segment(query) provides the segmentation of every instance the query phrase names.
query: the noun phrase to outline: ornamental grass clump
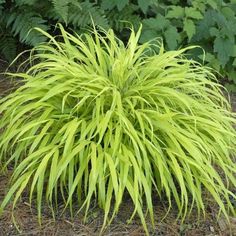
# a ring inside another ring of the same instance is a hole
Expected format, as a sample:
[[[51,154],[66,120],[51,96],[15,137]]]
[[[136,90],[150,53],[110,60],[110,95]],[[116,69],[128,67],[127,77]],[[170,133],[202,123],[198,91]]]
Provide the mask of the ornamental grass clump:
[[[152,42],[138,45],[141,28],[136,34],[133,30],[127,44],[116,38],[112,30],[99,34],[95,29],[91,34],[77,35],[68,33],[60,26],[62,38],[58,39],[40,30],[50,41],[35,47],[29,59],[33,64],[26,73],[17,73],[12,76],[22,79],[24,83],[17,90],[0,101],[1,118],[0,123],[0,160],[3,167],[12,166],[13,170],[10,189],[1,205],[2,211],[13,197],[13,209],[25,189],[29,192],[29,201],[36,199],[39,219],[41,215],[41,207],[43,200],[54,209],[58,198],[63,199],[65,208],[69,207],[73,214],[73,206],[79,206],[85,217],[93,199],[104,211],[104,226],[109,223],[117,213],[126,193],[132,200],[135,211],[131,218],[137,213],[147,233],[145,218],[147,212],[153,224],[153,196],[166,197],[170,208],[174,205],[178,207],[179,215],[183,220],[194,206],[200,214],[205,212],[203,191],[207,191],[219,206],[219,211],[226,216],[230,213],[236,213],[231,201],[236,196],[228,189],[236,187],[236,165],[232,158],[236,147],[235,116],[223,94],[222,89],[209,69],[185,58],[183,54],[190,48],[165,52],[162,45],[158,46],[158,54]]]

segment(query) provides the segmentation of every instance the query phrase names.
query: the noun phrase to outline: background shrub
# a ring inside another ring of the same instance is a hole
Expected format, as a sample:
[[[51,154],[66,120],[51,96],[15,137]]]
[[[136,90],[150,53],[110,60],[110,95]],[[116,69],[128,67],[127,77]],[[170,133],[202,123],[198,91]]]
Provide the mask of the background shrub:
[[[16,54],[16,51],[20,49],[18,43],[19,41],[25,45],[34,46],[47,39],[35,31],[27,32],[34,27],[39,27],[44,30],[53,31],[56,22],[61,22],[65,26],[74,30],[80,33],[85,30],[91,23],[91,18],[99,25],[106,29],[113,28],[118,35],[125,41],[130,33],[126,29],[130,22],[136,29],[141,22],[143,25],[143,31],[140,41],[141,43],[157,37],[162,37],[167,49],[171,50],[191,44],[196,44],[201,46],[205,51],[205,60],[206,64],[221,72],[227,80],[227,85],[231,90],[235,90],[236,78],[236,47],[235,43],[236,27],[236,0],[191,0],[186,1],[178,0],[138,0],[134,1],[124,0],[100,0],[96,1],[60,0],[47,0],[43,1],[35,0],[0,0],[0,33],[1,43],[0,48],[1,52],[7,59],[12,60]],[[203,54],[202,49],[195,49],[190,56],[197,60],[202,60]]]

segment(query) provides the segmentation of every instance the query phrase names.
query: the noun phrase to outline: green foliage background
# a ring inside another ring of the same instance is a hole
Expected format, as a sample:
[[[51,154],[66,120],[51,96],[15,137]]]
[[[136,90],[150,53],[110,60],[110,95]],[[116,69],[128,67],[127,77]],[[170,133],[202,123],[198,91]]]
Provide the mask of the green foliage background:
[[[34,46],[46,40],[39,32],[30,29],[34,27],[39,27],[44,30],[56,33],[54,27],[55,23],[60,22],[65,26],[78,32],[85,31],[92,23],[91,19],[93,19],[94,23],[101,26],[106,29],[113,28],[120,37],[126,41],[130,32],[126,29],[132,23],[136,29],[140,23],[144,24],[140,44],[156,37],[162,37],[167,49],[171,50],[188,45],[200,45],[205,51],[205,55],[200,48],[193,51],[191,57],[198,60],[205,59],[206,64],[212,67],[221,73],[227,80],[227,85],[229,89],[236,90],[236,45],[235,41],[236,31],[236,0],[190,0],[186,1],[180,0],[138,0],[134,1],[124,0],[100,0],[96,1],[62,0],[47,0],[43,1],[35,0],[0,0],[0,51],[8,60],[12,60],[15,56],[18,50],[22,48],[19,43],[30,46]]]

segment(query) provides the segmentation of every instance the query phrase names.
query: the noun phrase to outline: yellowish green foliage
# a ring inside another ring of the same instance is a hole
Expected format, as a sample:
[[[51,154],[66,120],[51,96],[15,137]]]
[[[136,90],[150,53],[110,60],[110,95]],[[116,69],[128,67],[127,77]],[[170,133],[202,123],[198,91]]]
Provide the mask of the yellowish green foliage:
[[[137,213],[147,233],[144,204],[153,223],[153,197],[157,195],[168,199],[170,209],[173,205],[177,205],[180,218],[184,219],[194,206],[199,212],[205,214],[203,189],[209,192],[212,197],[219,206],[220,212],[227,216],[229,212],[236,213],[230,199],[236,197],[229,189],[229,186],[236,187],[235,164],[231,158],[236,146],[235,117],[228,102],[222,93],[222,87],[215,82],[214,76],[209,69],[202,66],[191,60],[187,60],[183,55],[188,48],[175,51],[164,51],[163,45],[159,44],[158,53],[153,50],[152,41],[138,46],[141,27],[137,33],[132,31],[127,45],[115,37],[112,30],[99,34],[95,29],[91,34],[73,35],[67,32],[60,26],[62,38],[58,40],[38,28],[50,41],[37,46],[32,52],[30,60],[33,64],[26,73],[12,74],[13,77],[21,78],[24,82],[20,88],[0,101],[0,131],[0,162],[5,166],[14,166],[11,182],[11,187],[1,205],[2,211],[13,197],[13,209],[25,189],[29,192],[30,203],[36,197],[39,220],[41,216],[41,205],[44,200],[53,208],[59,195],[63,197],[65,207],[69,207],[73,214],[73,204],[84,210],[85,219],[93,198],[104,211],[104,226],[108,225],[117,213],[126,193],[131,197],[134,207],[134,213],[131,218]]]

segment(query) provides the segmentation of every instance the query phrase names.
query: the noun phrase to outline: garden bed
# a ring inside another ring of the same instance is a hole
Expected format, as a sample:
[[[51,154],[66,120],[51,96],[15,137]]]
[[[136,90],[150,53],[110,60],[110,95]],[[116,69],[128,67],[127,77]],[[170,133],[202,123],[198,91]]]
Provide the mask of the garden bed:
[[[42,215],[43,221],[40,227],[38,223],[37,218],[37,211],[34,207],[34,205],[30,208],[27,197],[23,197],[14,212],[15,219],[21,230],[20,234],[14,226],[11,216],[12,213],[10,204],[6,209],[0,219],[0,236],[18,236],[16,235],[33,236],[69,236],[82,235],[87,236],[98,235],[103,222],[103,214],[95,205],[89,212],[87,221],[85,224],[82,219],[82,215],[78,215],[71,219],[68,211],[61,215],[62,208],[58,210],[57,215],[55,220],[53,219],[49,208],[45,207]],[[184,224],[181,224],[179,220],[176,220],[177,212],[177,208],[173,207],[168,216],[162,221],[161,220],[165,214],[168,205],[164,202],[156,202],[155,207],[155,218],[156,224],[154,230],[150,225],[150,235],[161,236],[175,236],[179,235],[192,236],[219,236],[236,235],[236,218],[232,218],[231,226],[229,226],[223,218],[217,222],[217,208],[210,198],[206,196],[205,199],[208,205],[205,219],[201,218],[197,223],[197,215],[194,211]],[[130,225],[126,221],[132,212],[132,205],[129,199],[126,199],[123,204],[118,215],[104,233],[103,235],[120,235],[118,236],[126,235],[139,236],[144,235],[141,224],[136,217]],[[0,175],[0,200],[2,200],[7,191],[6,187],[10,176],[10,172],[7,176]],[[230,228],[232,228],[230,234]]]

